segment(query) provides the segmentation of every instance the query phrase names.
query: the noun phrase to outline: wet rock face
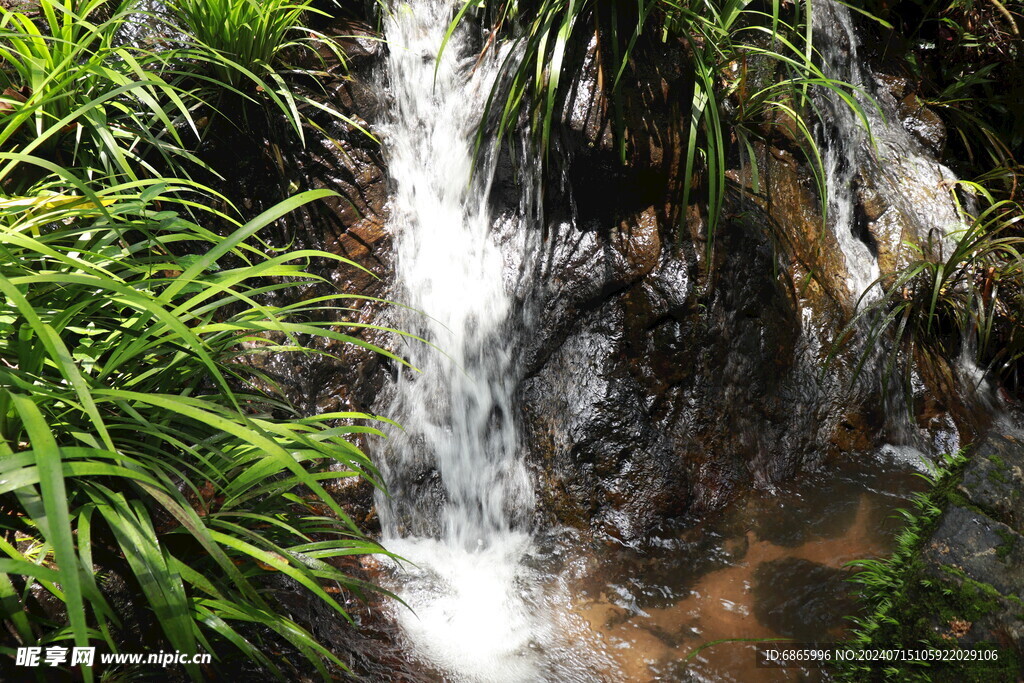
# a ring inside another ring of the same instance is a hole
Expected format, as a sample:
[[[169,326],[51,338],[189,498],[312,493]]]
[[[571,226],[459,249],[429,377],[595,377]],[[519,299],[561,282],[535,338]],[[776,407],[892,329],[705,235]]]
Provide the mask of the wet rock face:
[[[801,330],[798,300],[783,262],[767,236],[768,216],[752,206],[721,225],[711,281],[698,271],[695,252],[702,245],[689,243],[680,248],[663,237],[661,249],[625,268],[627,250],[615,246],[628,231],[584,234],[565,224],[550,239],[550,272],[561,274],[538,295],[537,314],[530,327],[540,332],[527,350],[528,374],[521,387],[524,440],[541,475],[542,510],[559,521],[633,539],[662,519],[709,510],[723,503],[738,486],[772,486],[834,447],[844,448],[846,432],[856,432],[835,383],[823,382],[816,376],[818,359]],[[644,212],[636,218],[635,232],[643,234]]]
[[[976,454],[965,473],[959,489],[973,504],[1013,530],[1017,534],[1024,534],[1024,436],[1017,434],[992,434],[976,450]]]
[[[887,74],[875,74],[875,81],[879,92],[886,101],[886,105],[897,112],[903,127],[915,137],[917,141],[937,158],[941,158],[946,143],[947,131],[941,117],[928,107],[926,103],[917,96],[912,85],[907,79]]]
[[[523,439],[540,479],[541,511],[550,519],[631,539],[662,518],[714,508],[743,486],[769,487],[829,454],[873,449],[888,439],[887,409],[872,371],[851,390],[848,383],[858,350],[839,355],[827,373],[820,372],[836,338],[854,313],[855,293],[849,291],[844,256],[834,234],[823,228],[816,185],[793,140],[783,134],[757,147],[762,185],[755,193],[748,168],[730,170],[730,181],[745,190],[731,197],[717,234],[712,273],[704,261],[704,226],[698,213],[689,213],[680,239],[677,173],[683,136],[670,103],[689,87],[675,55],[662,61],[638,51],[638,84],[623,88],[642,99],[647,119],[631,122],[626,165],[619,163],[610,124],[600,114],[608,108],[588,66],[567,103],[560,145],[566,154],[564,183],[548,193],[548,221],[527,321],[530,334],[517,353],[523,360]],[[943,216],[948,191],[939,180],[927,188],[916,175],[923,148],[942,147],[944,130],[897,82],[881,95],[886,112],[898,112],[917,142],[896,130],[881,137],[879,156],[858,172],[853,194],[859,230],[887,274],[905,265],[912,252],[903,241],[926,241],[928,220]],[[904,430],[923,444],[955,444],[974,427],[941,400],[933,377],[925,377],[919,426]],[[905,176],[909,190],[888,186]],[[892,165],[885,175],[878,173],[879,163]]]
[[[870,449],[880,443],[884,418],[878,395],[868,387],[846,392],[846,374],[855,358],[840,356],[833,372],[819,374],[834,339],[853,313],[843,257],[834,236],[822,230],[815,184],[790,141],[778,140],[759,147],[762,189],[756,194],[742,168],[731,173],[731,181],[747,190],[732,197],[717,235],[713,268],[708,273],[701,216],[692,209],[681,229],[677,202],[683,126],[674,105],[689,88],[680,50],[637,51],[638,85],[626,87],[625,117],[630,127],[626,165],[620,163],[604,97],[591,59],[567,103],[558,143],[565,175],[548,183],[545,207],[547,222],[526,272],[510,276],[522,302],[524,334],[513,335],[511,354],[519,360],[522,441],[537,475],[540,523],[565,523],[628,539],[638,537],[659,520],[715,508],[744,486],[768,487],[831,453]],[[386,229],[387,175],[379,148],[352,126],[335,126],[329,139],[316,135],[305,150],[290,150],[300,187],[329,187],[343,195],[287,229],[296,246],[324,248],[370,270],[324,263],[321,273],[342,292],[386,298],[391,276],[391,239]],[[307,357],[277,370],[290,381],[293,398],[305,411],[384,409],[380,398],[389,381],[389,366],[376,354],[344,343],[315,342],[333,356]],[[347,23],[327,29],[348,36],[354,78],[330,80],[323,85],[343,111],[373,112],[381,107],[370,84],[381,47]],[[889,217],[903,214],[865,181],[857,190],[865,233],[874,240],[884,270],[896,267],[903,223]],[[503,164],[493,185],[494,215],[517,212],[523,188],[512,164]],[[353,301],[338,323],[386,324],[389,312],[377,301]],[[412,480],[428,495],[443,495],[433,469],[426,463]],[[928,416],[945,430],[955,429],[939,405]],[[386,347],[393,346],[385,334],[362,330],[360,337]],[[354,517],[372,516],[368,491]],[[495,228],[498,241],[511,239],[510,221]],[[338,490],[347,501],[361,496]]]
[[[561,144],[568,152],[566,184],[549,193],[547,232],[535,270],[526,323],[529,333],[517,352],[525,376],[519,392],[523,408],[522,437],[540,481],[538,511],[546,522],[566,523],[627,539],[637,538],[662,519],[709,510],[723,503],[739,486],[770,486],[832,450],[874,446],[879,420],[862,397],[842,397],[836,379],[820,380],[817,373],[836,331],[846,322],[844,271],[835,247],[823,249],[811,178],[790,153],[775,149],[769,204],[749,196],[733,198],[717,234],[713,272],[706,272],[701,217],[690,215],[682,239],[672,204],[681,136],[667,100],[687,87],[680,69],[670,60],[664,64],[642,62],[640,72],[652,81],[634,89],[649,98],[647,122],[631,131],[628,164],[620,165],[608,127],[595,122],[595,106],[581,106],[580,100],[600,100],[592,76],[583,75],[571,100]],[[781,245],[774,237],[781,229],[788,237]],[[812,282],[807,271],[827,273]]]
[[[1024,595],[1024,584],[1019,571],[1024,564],[1024,541],[1007,526],[982,513],[958,506],[952,506],[945,514],[931,541],[926,547],[923,554],[924,562],[938,566],[932,574],[941,579],[944,567],[949,567],[976,581],[982,581],[1004,595]]]
[[[642,534],[646,525],[659,518],[685,512],[689,499],[687,483],[670,436],[652,424],[649,414],[650,394],[622,361],[625,342],[621,332],[622,312],[613,302],[590,313],[544,363],[542,370],[525,381],[520,392],[524,407],[524,439],[534,453],[534,464],[541,472],[540,509],[560,522],[586,528],[593,523],[598,529],[629,538]]]

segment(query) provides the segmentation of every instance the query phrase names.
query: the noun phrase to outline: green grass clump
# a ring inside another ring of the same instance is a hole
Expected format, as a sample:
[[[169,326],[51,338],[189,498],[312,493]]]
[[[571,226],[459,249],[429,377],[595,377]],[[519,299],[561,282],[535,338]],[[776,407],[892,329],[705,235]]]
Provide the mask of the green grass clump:
[[[173,167],[175,157],[186,156],[174,119],[191,124],[189,110],[176,86],[159,75],[164,58],[147,51],[117,44],[115,36],[130,15],[127,2],[113,7],[105,0],[43,0],[34,15],[0,8],[0,127],[0,149],[41,157],[67,168],[80,168],[85,176],[123,175],[134,179],[151,170],[155,151]],[[20,162],[11,157],[0,170],[0,182],[22,184],[36,181],[23,165],[16,174],[13,170]]]
[[[303,14],[308,11],[311,0],[269,0],[263,3],[252,0],[176,0],[170,4],[170,8],[191,37],[198,43],[223,55],[229,61],[249,69],[263,65],[276,65],[286,50],[296,47],[310,47],[311,32],[302,25]],[[241,73],[225,65],[220,74],[225,81],[237,87],[242,77]]]
[[[942,514],[947,490],[959,479],[958,474],[967,461],[962,452],[948,458],[946,465],[932,476],[924,476],[932,486],[928,491],[916,494],[911,500],[911,508],[897,510],[907,523],[897,536],[893,553],[886,558],[857,560],[849,564],[859,570],[849,580],[859,586],[858,598],[865,611],[864,616],[850,617],[855,627],[844,645],[855,650],[881,645],[896,646],[889,639],[893,630],[900,628],[898,609],[904,605],[906,593],[911,589],[912,577],[917,568],[920,549]],[[844,661],[835,664],[839,680],[866,680],[877,674],[868,662]],[[924,677],[923,665],[918,665],[918,669],[903,672],[907,680]],[[902,644],[911,648],[911,642]]]
[[[318,190],[292,197],[247,222],[236,219],[229,200],[187,178],[189,170],[204,166],[193,152],[201,141],[195,113],[210,105],[211,91],[240,92],[239,80],[204,72],[194,43],[168,42],[159,54],[120,43],[120,29],[140,18],[129,0],[42,0],[35,9],[0,12],[0,511],[0,611],[9,635],[0,654],[13,657],[15,646],[92,645],[116,653],[132,643],[218,657],[212,668],[185,667],[193,680],[233,669],[224,660],[254,662],[269,674],[291,679],[315,669],[325,679],[346,667],[279,603],[276,586],[299,590],[346,620],[344,598],[374,589],[337,568],[341,557],[385,551],[368,539],[324,488],[332,481],[358,476],[380,486],[376,469],[352,442],[353,434],[379,435],[371,416],[353,413],[300,415],[263,367],[269,355],[309,354],[302,340],[325,338],[385,352],[323,321],[344,302],[341,292],[273,306],[291,288],[330,285],[307,269],[314,260],[357,268],[347,260],[320,251],[265,252],[258,233],[292,210],[333,193]],[[210,57],[205,63],[232,64],[272,91],[257,103],[277,105],[301,133],[296,97],[277,71],[286,41],[246,66],[242,55]],[[81,667],[84,680],[116,672]],[[224,27],[252,39],[253,26]],[[299,14],[288,10],[289,31],[296,31]],[[255,63],[269,81],[254,78]]]
[[[119,185],[78,195],[38,193],[31,201],[4,200],[0,221],[0,504],[5,512],[0,527],[0,584],[5,614],[24,645],[72,640],[77,646],[102,641],[115,652],[120,619],[96,578],[109,572],[132,577],[168,645],[183,652],[238,650],[273,673],[285,675],[262,641],[273,632],[327,676],[326,662],[344,666],[277,605],[265,582],[271,576],[287,577],[319,598],[342,618],[349,617],[326,586],[361,592],[367,588],[330,564],[331,558],[378,551],[323,488],[324,481],[360,475],[377,484],[377,470],[346,437],[355,432],[380,433],[355,423],[370,416],[354,414],[297,415],[253,360],[269,353],[302,353],[299,336],[312,335],[369,346],[322,323],[305,322],[328,302],[318,299],[280,307],[260,304],[263,294],[320,280],[303,270],[310,258],[345,260],[319,251],[297,251],[269,259],[250,243],[254,234],[291,209],[331,193],[321,190],[293,197],[221,238],[173,209],[196,187],[166,182]],[[54,623],[34,608],[33,591],[47,590],[67,607],[68,624]]]
[[[309,13],[327,14],[310,6],[313,0],[175,0],[167,4],[175,27],[184,31],[182,73],[210,86],[199,90],[212,90],[212,95],[205,98],[216,110],[225,107],[223,93],[231,93],[243,103],[254,103],[262,107],[268,99],[272,109],[284,116],[300,139],[304,138],[303,125],[309,119],[300,113],[300,105],[325,112],[373,138],[360,124],[322,101],[307,95],[294,82],[295,76],[307,76],[306,83],[318,83],[323,74],[308,64],[324,66],[321,48],[331,54],[344,67],[346,62],[344,54],[333,39],[308,27],[304,20]],[[229,120],[234,118],[233,112],[223,112]]]
[[[518,26],[506,31],[521,47],[508,53],[487,104],[477,142],[494,133],[497,140],[527,120],[538,148],[548,154],[553,133],[578,74],[576,70],[593,43],[599,83],[610,103],[621,161],[626,161],[629,133],[624,114],[623,89],[641,44],[647,50],[681,49],[691,78],[689,94],[681,104],[685,144],[680,177],[689,180],[699,173],[705,178],[707,209],[707,250],[713,249],[715,229],[725,204],[727,160],[735,146],[752,163],[754,190],[758,191],[757,158],[753,142],[764,140],[773,128],[784,127],[795,137],[812,170],[822,201],[822,213],[827,206],[823,165],[812,130],[817,115],[809,95],[817,89],[831,91],[856,112],[867,128],[862,106],[850,85],[824,75],[813,46],[809,3],[757,2],[750,0],[639,0],[625,3],[602,0],[539,0],[532,2],[498,2],[469,0],[452,20],[448,37],[469,14],[475,14],[497,31],[506,26]],[[680,200],[683,207],[690,203],[691,183],[684,181]],[[756,62],[770,66],[747,70]],[[754,72],[772,75],[759,81]]]
[[[883,275],[876,281],[883,289],[884,295],[862,307],[839,337],[830,359],[862,324],[866,324],[868,339],[854,375],[861,371],[877,343],[891,334],[883,378],[887,381],[901,369],[906,381],[909,401],[912,360],[929,362],[954,357],[965,348],[971,349],[978,365],[1013,382],[1019,382],[1019,364],[1024,354],[1024,323],[1020,316],[1024,299],[1024,236],[1021,232],[1024,210],[1019,204],[1005,200],[997,201],[981,185],[964,182],[988,207],[974,216],[963,210],[962,217],[968,226],[952,236],[955,240],[950,247],[944,236],[935,236],[925,245],[907,245],[916,255],[915,259],[892,275]]]

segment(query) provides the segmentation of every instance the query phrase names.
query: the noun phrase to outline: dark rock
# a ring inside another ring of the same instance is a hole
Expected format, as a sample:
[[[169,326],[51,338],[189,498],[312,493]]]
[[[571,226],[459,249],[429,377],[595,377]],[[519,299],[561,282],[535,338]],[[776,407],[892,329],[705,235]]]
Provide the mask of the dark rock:
[[[526,377],[520,392],[524,408],[523,436],[542,481],[542,509],[561,522],[631,537],[664,516],[707,511],[725,502],[739,487],[770,486],[829,453],[871,449],[882,439],[881,403],[866,386],[847,394],[841,378],[855,359],[847,353],[824,378],[819,372],[837,332],[852,312],[843,257],[832,234],[822,230],[812,176],[791,151],[761,147],[762,189],[756,194],[745,171],[731,173],[734,181],[748,190],[731,198],[718,232],[712,274],[704,261],[704,224],[697,212],[678,229],[675,216],[657,208],[672,205],[672,189],[665,184],[680,156],[668,106],[656,97],[678,87],[670,67],[647,69],[659,82],[637,88],[653,97],[649,124],[637,131],[628,164],[623,168],[591,119],[597,105],[567,124],[582,139],[569,156],[564,202],[556,191],[549,198],[549,232],[535,276],[529,338],[519,353]],[[663,176],[661,184],[641,182],[645,168]],[[580,82],[574,97],[585,91],[598,98],[594,83]],[[637,182],[650,194],[637,197]]]
[[[985,582],[976,580],[952,567],[928,565],[924,575],[943,587],[956,607],[951,611],[929,615],[931,629],[944,641],[957,643],[961,647],[980,645],[989,646],[996,645],[1004,649],[1004,655],[1008,652],[1015,652],[1018,657],[1024,652],[1024,606],[1019,593],[1001,593]]]
[[[642,387],[618,359],[623,348],[622,314],[609,304],[597,310],[545,363],[543,370],[524,382],[522,389],[528,443],[532,442],[543,473],[542,508],[561,522],[585,527],[593,523],[595,528],[623,538],[637,538],[654,520],[683,514],[689,498],[685,473],[679,463],[671,439],[648,420],[645,409],[649,401]]]
[[[1024,538],[1008,527],[978,512],[953,505],[946,510],[938,527],[925,544],[920,557],[922,576],[940,591],[951,607],[928,615],[932,631],[944,640],[959,643],[961,647],[979,644],[998,645],[1020,656],[1024,651],[1024,573]]]
[[[969,501],[1006,524],[1019,534],[1024,532],[1024,444],[1017,436],[993,434],[976,446],[959,488]]]
[[[1003,595],[1024,596],[1024,539],[1009,527],[982,514],[953,504],[943,515],[938,527],[924,547],[921,556],[936,577],[941,577],[941,568],[947,566],[955,568],[972,580],[990,585]]]
[[[844,626],[844,615],[855,612],[855,602],[850,595],[847,571],[830,567],[799,558],[786,558],[762,563],[755,569],[752,590],[754,598],[754,615],[762,625],[783,636],[806,642],[820,642],[838,634]]]
[[[881,88],[897,101],[902,100],[910,91],[910,82],[905,78],[889,74],[880,73],[875,75],[875,81]]]
[[[649,210],[609,233],[573,230],[565,224],[552,237],[544,269],[553,279],[538,295],[536,334],[524,352],[529,370],[520,392],[524,410],[524,442],[530,446],[543,483],[541,508],[559,521],[631,539],[662,518],[710,510],[727,500],[738,487],[779,483],[800,466],[821,456],[823,442],[848,447],[841,437],[853,411],[832,382],[818,379],[816,359],[801,333],[793,287],[785,273],[785,264],[768,237],[769,216],[750,206],[720,226],[714,277],[703,281],[691,255],[700,244],[678,248],[652,236],[651,223],[668,232]],[[828,297],[817,299],[828,315],[840,315]]]
[[[965,646],[988,644],[997,644],[1007,649],[1012,649],[1019,653],[1024,652],[1024,606],[1018,596],[989,596],[990,611],[967,624],[969,629],[966,634],[959,636],[960,643]],[[956,577],[950,580],[961,590],[970,590],[963,580]],[[949,635],[957,636],[955,632]]]
[[[31,16],[39,15],[39,0],[0,0],[0,8],[13,12],[19,12]]]

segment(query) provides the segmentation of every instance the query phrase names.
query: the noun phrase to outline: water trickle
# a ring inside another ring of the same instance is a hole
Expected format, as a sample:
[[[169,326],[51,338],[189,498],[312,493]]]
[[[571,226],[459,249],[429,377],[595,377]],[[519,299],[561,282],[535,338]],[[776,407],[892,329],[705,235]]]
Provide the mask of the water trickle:
[[[437,667],[470,680],[524,680],[532,678],[530,644],[544,629],[523,602],[528,582],[521,560],[532,544],[526,526],[533,507],[533,491],[521,458],[511,400],[515,379],[507,341],[516,328],[506,281],[507,262],[516,263],[515,254],[504,254],[494,238],[487,198],[495,167],[492,158],[473,164],[473,133],[495,75],[492,60],[477,64],[465,30],[455,31],[439,62],[437,56],[456,3],[452,0],[417,0],[392,6],[385,26],[391,52],[387,64],[394,102],[385,140],[394,188],[390,217],[396,240],[396,298],[416,310],[403,313],[398,325],[423,337],[438,348],[411,343],[404,352],[423,373],[401,372],[389,412],[405,429],[395,434],[381,466],[393,497],[378,500],[386,546],[417,565],[403,568],[396,590],[413,610],[397,606],[396,613],[416,653]],[[506,250],[522,250],[521,243],[504,245]]]
[[[827,119],[820,134],[828,198],[829,224],[845,257],[850,291],[853,297],[860,297],[880,274],[877,260],[862,235],[856,235],[855,207],[856,199],[854,184],[857,173],[866,163],[868,136],[855,112],[835,93],[827,91],[822,98]],[[864,80],[857,53],[858,45],[849,13],[846,8],[827,0],[816,8],[814,17],[815,43],[822,55],[823,71],[827,77],[847,82],[857,88],[864,88]]]
[[[823,124],[818,128],[829,199],[829,224],[845,257],[850,291],[855,300],[863,294],[866,302],[881,295],[878,287],[867,289],[880,274],[875,238],[882,238],[897,250],[905,239],[920,241],[934,235],[938,244],[948,246],[948,234],[962,227],[962,221],[948,190],[958,180],[951,170],[935,161],[908,132],[892,99],[880,91],[875,76],[863,69],[858,40],[849,8],[835,0],[825,0],[815,5],[813,21],[816,47],[820,51],[824,75],[851,84],[872,132],[870,138],[859,117],[834,93],[822,93]],[[871,230],[857,217],[858,187],[866,182],[871,185],[886,208]]]

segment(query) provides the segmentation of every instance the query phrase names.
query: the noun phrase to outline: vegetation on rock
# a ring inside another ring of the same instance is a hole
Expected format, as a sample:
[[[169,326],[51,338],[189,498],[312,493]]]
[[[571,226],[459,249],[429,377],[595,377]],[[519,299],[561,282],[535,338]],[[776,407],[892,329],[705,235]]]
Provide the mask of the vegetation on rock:
[[[706,203],[707,250],[713,249],[715,230],[724,207],[728,169],[738,152],[753,166],[754,190],[758,192],[756,142],[771,136],[772,130],[783,126],[793,137],[813,172],[824,207],[825,188],[824,170],[812,128],[816,113],[810,97],[814,88],[831,91],[869,126],[853,86],[825,75],[813,45],[810,11],[803,3],[753,2],[746,0],[640,0],[635,3],[557,0],[526,3],[469,1],[454,19],[449,36],[473,9],[494,35],[505,35],[520,48],[506,52],[502,66],[504,76],[495,83],[478,132],[478,140],[492,139],[497,142],[519,126],[523,113],[539,150],[546,156],[554,141],[553,133],[585,65],[592,57],[597,70],[598,98],[613,124],[621,162],[636,150],[624,111],[625,91],[640,52],[673,49],[684,53],[690,91],[680,106],[685,139],[680,175],[684,180],[678,200],[682,206],[689,206],[694,177],[701,177],[702,203]]]
[[[905,245],[917,255],[908,266],[878,279],[886,294],[860,313],[869,321],[871,339],[878,341],[883,330],[894,330],[895,342],[889,354],[889,373],[902,364],[907,380],[914,362],[956,357],[962,353],[1011,388],[1019,389],[1022,377],[1020,365],[1024,328],[1021,318],[1024,269],[1020,248],[1024,245],[1024,206],[1020,201],[1024,168],[1018,160],[1024,151],[1024,111],[1021,28],[1024,24],[1024,6],[1019,2],[974,2],[967,0],[901,0],[897,2],[870,2],[865,5],[883,24],[874,24],[882,39],[874,56],[909,84],[900,111],[909,115],[929,110],[938,114],[950,133],[947,144],[936,154],[966,180],[950,188],[963,216],[963,227],[948,236],[932,234],[926,243]]]
[[[929,478],[931,489],[914,497],[911,508],[901,511],[906,523],[897,537],[895,550],[889,557],[851,562],[859,571],[850,579],[860,586],[859,595],[863,613],[853,618],[854,628],[844,646],[856,651],[890,648],[947,653],[957,650],[988,654],[988,658],[975,659],[968,653],[931,661],[922,656],[908,661],[874,662],[852,659],[836,661],[838,680],[932,681],[939,680],[976,681],[1008,680],[1021,670],[1022,654],[1010,630],[1019,627],[1022,604],[1018,595],[1007,585],[998,588],[989,582],[1003,583],[1001,573],[1019,574],[1018,555],[1008,557],[1013,548],[989,549],[986,541],[972,548],[973,540],[963,537],[971,533],[954,520],[963,519],[968,528],[993,525],[996,537],[1011,537],[1002,546],[1010,546],[1020,536],[997,521],[1005,516],[977,508],[978,493],[963,488],[966,473],[980,463],[998,473],[1008,469],[997,455],[999,447],[1019,451],[1019,444],[1013,439],[995,439],[946,458],[944,465]],[[966,548],[950,550],[949,543],[963,544]]]
[[[296,195],[244,223],[223,196],[185,177],[205,164],[194,154],[202,130],[194,114],[206,107],[211,85],[236,93],[247,78],[302,129],[288,85],[273,71],[302,10],[298,8],[264,37],[259,54],[206,55],[222,69],[205,75],[197,87],[196,47],[211,38],[171,37],[158,52],[123,43],[120,32],[139,17],[130,2],[45,0],[23,12],[0,9],[0,459],[0,610],[10,628],[0,649],[6,658],[17,646],[92,645],[111,652],[166,648],[189,654],[206,651],[219,659],[209,670],[188,664],[187,675],[200,680],[219,667],[257,666],[284,679],[315,669],[326,679],[346,665],[281,605],[281,588],[304,591],[346,620],[345,600],[373,588],[338,568],[339,558],[384,551],[367,537],[323,487],[357,475],[380,485],[374,466],[352,442],[353,434],[380,434],[362,413],[326,413],[311,417],[298,414],[257,360],[269,354],[307,354],[303,340],[322,337],[387,353],[317,319],[345,298],[339,294],[281,304],[266,303],[273,293],[323,282],[307,270],[312,259],[350,263],[329,253],[307,250],[267,255],[257,234],[291,210],[334,194],[323,189]],[[243,0],[222,6],[267,12],[264,6]],[[82,666],[84,680],[114,672]],[[253,37],[242,24],[219,29]]]
[[[860,368],[871,357],[876,343],[891,341],[886,360],[886,378],[891,377],[898,369],[909,382],[914,362],[934,363],[956,357],[968,349],[971,358],[996,375],[1008,374],[1007,378],[1017,384],[1018,365],[1024,353],[1024,323],[1019,315],[1024,308],[1024,235],[1021,231],[1024,211],[1020,205],[1007,200],[997,201],[983,187],[971,184],[989,207],[975,215],[964,211],[964,221],[970,225],[954,234],[954,240],[933,233],[929,242],[922,245],[906,244],[918,257],[896,273],[880,277],[878,281],[884,288],[883,296],[861,307],[843,333],[845,337],[859,331],[862,320],[867,323],[868,341],[860,360]]]

